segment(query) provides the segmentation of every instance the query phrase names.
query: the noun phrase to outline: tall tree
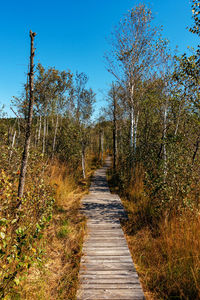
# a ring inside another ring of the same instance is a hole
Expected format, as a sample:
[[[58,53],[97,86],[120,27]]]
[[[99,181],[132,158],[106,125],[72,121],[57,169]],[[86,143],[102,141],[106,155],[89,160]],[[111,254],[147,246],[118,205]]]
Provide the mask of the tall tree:
[[[73,98],[75,113],[75,117],[77,124],[79,135],[80,142],[82,167],[83,175],[84,179],[86,177],[85,168],[85,153],[88,141],[88,130],[87,130],[90,120],[93,109],[93,105],[95,101],[95,93],[91,90],[93,89],[87,89],[86,86],[88,79],[88,77],[83,73],[76,73],[74,88],[71,94],[72,100]]]
[[[137,140],[138,123],[140,111],[140,102],[137,96],[138,85],[141,85],[142,81],[150,77],[154,71],[159,58],[159,50],[165,45],[159,37],[158,30],[157,28],[152,26],[152,12],[144,5],[140,5],[134,8],[136,9],[131,9],[121,21],[118,26],[112,34],[111,39],[111,50],[106,53],[107,68],[109,72],[113,74],[117,80],[126,91],[126,101],[129,108],[130,120],[130,145],[134,152],[136,152]]]

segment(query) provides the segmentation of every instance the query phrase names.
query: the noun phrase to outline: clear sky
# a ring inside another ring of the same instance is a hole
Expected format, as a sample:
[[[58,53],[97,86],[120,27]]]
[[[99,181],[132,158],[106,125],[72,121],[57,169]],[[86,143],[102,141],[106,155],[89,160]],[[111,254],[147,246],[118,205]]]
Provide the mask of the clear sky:
[[[39,62],[46,67],[54,67],[60,70],[67,70],[85,72],[89,77],[89,87],[93,88],[97,95],[97,107],[103,106],[106,93],[112,80],[111,75],[107,73],[104,63],[103,56],[108,47],[107,39],[114,26],[115,26],[126,11],[141,2],[135,0],[61,0],[54,1],[48,0],[36,0],[32,1],[18,0],[0,0],[0,26],[1,30],[0,51],[0,104],[5,104],[9,116],[13,114],[9,111],[10,101],[13,96],[20,96],[21,91],[26,78],[27,68],[29,60],[29,29],[37,33],[35,40],[36,52],[35,63]],[[172,49],[178,45],[180,53],[187,52],[187,46],[192,46],[196,47],[198,43],[197,36],[189,33],[186,27],[192,24],[192,16],[190,4],[190,0],[155,0],[147,1],[140,1],[148,4],[152,10],[155,17],[155,23],[158,25],[163,25],[163,35],[170,40]]]

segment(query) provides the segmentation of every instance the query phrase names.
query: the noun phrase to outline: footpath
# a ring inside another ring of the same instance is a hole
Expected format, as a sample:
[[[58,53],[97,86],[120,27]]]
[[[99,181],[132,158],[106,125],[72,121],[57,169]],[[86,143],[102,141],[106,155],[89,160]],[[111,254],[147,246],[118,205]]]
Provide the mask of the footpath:
[[[81,260],[80,273],[79,271],[80,286],[77,293],[77,300],[97,300],[110,299],[127,300],[133,299],[138,300],[145,299],[143,291],[129,251],[125,237],[120,224],[120,219],[125,217],[125,213],[119,196],[115,194],[111,194],[108,185],[106,178],[106,173],[107,169],[110,165],[110,160],[108,157],[104,167],[95,172],[90,189],[90,193],[82,199],[82,210],[87,218],[87,235],[83,247],[83,255]]]

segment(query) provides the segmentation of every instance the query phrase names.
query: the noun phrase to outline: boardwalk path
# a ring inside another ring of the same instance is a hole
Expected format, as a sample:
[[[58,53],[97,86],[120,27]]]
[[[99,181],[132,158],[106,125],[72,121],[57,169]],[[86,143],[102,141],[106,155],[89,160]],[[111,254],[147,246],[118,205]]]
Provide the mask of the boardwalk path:
[[[129,299],[145,299],[138,277],[137,273],[134,267],[128,247],[122,230],[120,224],[119,218],[125,216],[124,210],[120,198],[116,195],[110,193],[106,178],[106,171],[110,162],[108,158],[104,167],[96,171],[91,185],[90,192],[82,201],[84,214],[88,217],[87,221],[88,235],[83,247],[83,256],[81,260],[81,266],[79,275],[81,284],[77,294],[77,300],[83,300],[118,299],[122,300]]]

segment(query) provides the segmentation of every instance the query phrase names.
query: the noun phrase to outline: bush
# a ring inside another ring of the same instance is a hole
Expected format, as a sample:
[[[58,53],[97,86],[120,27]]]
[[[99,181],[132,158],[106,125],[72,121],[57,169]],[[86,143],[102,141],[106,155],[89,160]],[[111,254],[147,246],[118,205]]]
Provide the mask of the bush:
[[[35,185],[32,184],[25,193],[20,208],[16,210],[17,204],[16,182],[3,171],[0,174],[0,195],[1,199],[0,220],[0,298],[4,298],[7,294],[12,293],[12,291],[23,279],[27,271],[33,263],[41,260],[42,251],[40,244],[43,230],[50,220],[52,216],[52,210],[54,201],[52,189],[44,183],[42,177],[35,179]]]

